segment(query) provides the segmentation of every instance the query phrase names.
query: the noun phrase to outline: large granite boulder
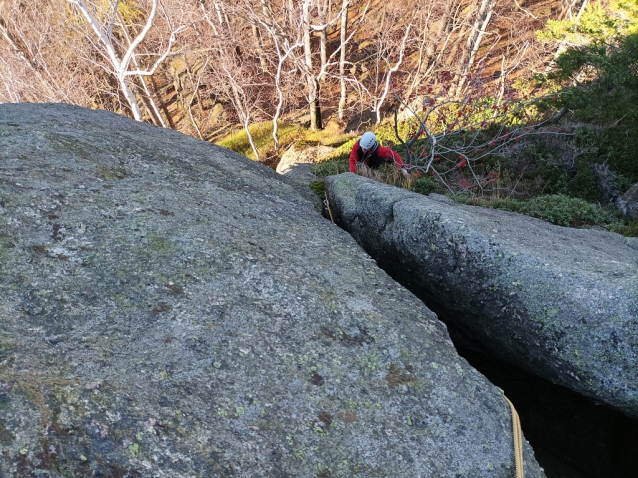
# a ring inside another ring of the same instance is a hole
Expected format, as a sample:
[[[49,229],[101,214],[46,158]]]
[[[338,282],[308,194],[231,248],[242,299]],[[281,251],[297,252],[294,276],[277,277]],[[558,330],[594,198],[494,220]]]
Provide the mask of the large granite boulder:
[[[638,419],[638,240],[603,231],[571,229],[552,225],[541,220],[513,213],[457,204],[442,196],[427,197],[347,173],[327,178],[327,189],[333,213],[341,225],[394,277],[423,298],[427,304],[462,331],[501,357],[550,380],[611,406]]]
[[[347,234],[314,211],[311,204],[272,170],[211,144],[112,114],[67,105],[0,105],[0,476],[122,476],[353,477],[358,476],[511,477],[514,465],[510,411],[500,392],[456,354],[444,327],[416,297],[389,278]],[[529,446],[525,445],[527,477],[543,477]]]

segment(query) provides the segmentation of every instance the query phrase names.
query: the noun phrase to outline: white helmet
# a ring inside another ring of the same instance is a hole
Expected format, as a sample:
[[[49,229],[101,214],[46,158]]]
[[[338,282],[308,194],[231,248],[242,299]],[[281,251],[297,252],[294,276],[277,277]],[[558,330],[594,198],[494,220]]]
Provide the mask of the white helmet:
[[[375,134],[372,132],[365,132],[361,138],[359,142],[359,146],[364,149],[368,150],[373,149],[377,142]]]

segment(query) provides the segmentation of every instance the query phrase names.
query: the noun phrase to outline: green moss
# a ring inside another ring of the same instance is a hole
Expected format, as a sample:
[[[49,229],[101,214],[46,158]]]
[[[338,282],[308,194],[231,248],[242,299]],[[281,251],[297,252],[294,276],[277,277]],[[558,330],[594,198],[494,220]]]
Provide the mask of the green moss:
[[[149,233],[147,237],[148,242],[147,244],[148,250],[160,255],[169,255],[173,253],[175,249],[172,241],[164,236],[154,233]]]
[[[120,167],[114,167],[103,164],[99,164],[97,168],[97,172],[98,176],[105,180],[109,181],[113,181],[123,179],[129,174],[124,168]]]
[[[272,121],[256,123],[249,126],[250,133],[257,149],[262,156],[266,156],[274,151],[274,140],[272,137]],[[256,159],[245,130],[241,129],[228,135],[217,142],[217,144],[242,154],[252,159]],[[301,126],[280,122],[278,125],[278,133],[281,149],[285,149],[290,144],[296,140],[302,138],[304,130]]]
[[[3,445],[9,445],[14,441],[14,437],[11,434],[7,429],[6,423],[1,419],[0,420],[0,444]]]
[[[127,449],[130,456],[134,458],[138,456],[140,451],[140,446],[138,443],[134,443],[130,445],[129,445],[128,449]]]
[[[325,197],[325,181],[314,181],[309,184],[310,189],[314,191],[320,198],[324,199]]]

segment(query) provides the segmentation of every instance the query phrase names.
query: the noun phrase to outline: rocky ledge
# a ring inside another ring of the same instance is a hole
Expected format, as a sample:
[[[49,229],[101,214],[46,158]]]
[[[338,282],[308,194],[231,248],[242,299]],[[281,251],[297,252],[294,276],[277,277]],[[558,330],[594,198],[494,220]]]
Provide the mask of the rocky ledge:
[[[333,212],[339,222],[378,263],[422,298],[428,305],[472,340],[476,340],[495,354],[547,379],[611,406],[634,418],[638,417],[638,239],[602,231],[565,228],[515,213],[462,205],[438,195],[424,196],[346,173],[328,178],[327,187]]]

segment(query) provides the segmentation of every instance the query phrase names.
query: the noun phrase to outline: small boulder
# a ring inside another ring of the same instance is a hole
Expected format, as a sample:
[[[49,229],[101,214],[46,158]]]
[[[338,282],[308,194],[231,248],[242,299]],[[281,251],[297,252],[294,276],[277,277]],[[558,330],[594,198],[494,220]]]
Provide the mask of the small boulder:
[[[625,215],[629,217],[634,219],[638,219],[638,183],[636,183],[624,194],[616,198],[615,203],[617,209],[621,211]]]
[[[295,175],[302,171],[306,174],[307,170],[311,174],[312,165],[331,154],[336,148],[321,145],[313,146],[306,146],[295,143],[286,150],[283,155],[276,168],[277,173],[286,175],[289,174]],[[310,165],[304,168],[300,167],[302,165]],[[313,175],[314,179],[317,177]]]

